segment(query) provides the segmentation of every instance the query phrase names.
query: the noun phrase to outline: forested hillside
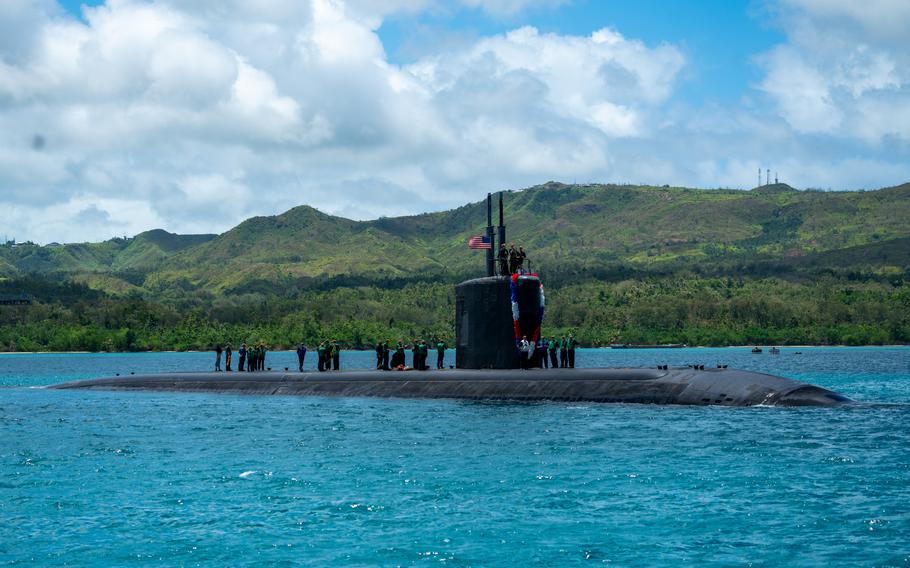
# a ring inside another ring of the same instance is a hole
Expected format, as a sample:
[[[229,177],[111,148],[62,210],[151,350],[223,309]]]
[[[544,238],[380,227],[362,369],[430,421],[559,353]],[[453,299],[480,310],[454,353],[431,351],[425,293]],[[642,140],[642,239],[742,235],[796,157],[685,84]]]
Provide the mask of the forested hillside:
[[[635,342],[682,342],[692,344],[773,343],[910,343],[910,303],[906,283],[910,262],[910,184],[866,192],[801,192],[780,183],[748,191],[614,185],[569,185],[550,183],[504,194],[508,241],[524,245],[548,289],[547,332],[575,330],[586,343]],[[220,235],[176,235],[159,230],[108,242],[44,247],[25,245],[0,247],[0,295],[28,292],[37,300],[32,306],[0,308],[0,349],[131,349],[204,347],[214,341],[261,339],[278,345],[336,335],[353,345],[366,344],[380,336],[453,335],[452,283],[483,272],[483,253],[467,249],[466,240],[485,226],[485,203],[474,203],[450,211],[362,222],[335,217],[303,205],[277,216],[253,218]]]

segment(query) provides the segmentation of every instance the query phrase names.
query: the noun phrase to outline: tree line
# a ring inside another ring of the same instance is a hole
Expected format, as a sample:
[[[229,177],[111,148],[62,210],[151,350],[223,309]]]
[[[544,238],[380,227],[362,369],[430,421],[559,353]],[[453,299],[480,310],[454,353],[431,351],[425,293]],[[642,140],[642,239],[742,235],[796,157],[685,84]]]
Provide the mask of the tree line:
[[[30,306],[0,306],[0,351],[125,351],[209,349],[211,345],[262,341],[278,349],[302,342],[312,345],[326,338],[336,338],[349,348],[366,348],[380,339],[439,337],[454,345],[454,291],[451,282],[416,279],[389,286],[360,280],[289,289],[280,294],[266,292],[220,295],[185,288],[176,302],[139,294],[113,296],[69,280],[28,276],[0,281],[0,296],[28,292],[36,301]],[[905,284],[906,275],[822,271],[810,276],[739,275],[732,277],[688,273],[642,275],[616,269],[605,279],[576,274],[576,278],[544,278],[547,300],[544,335],[574,333],[582,345],[595,346],[616,343],[680,343],[709,346],[757,344],[838,344],[857,345],[910,343],[910,285]]]

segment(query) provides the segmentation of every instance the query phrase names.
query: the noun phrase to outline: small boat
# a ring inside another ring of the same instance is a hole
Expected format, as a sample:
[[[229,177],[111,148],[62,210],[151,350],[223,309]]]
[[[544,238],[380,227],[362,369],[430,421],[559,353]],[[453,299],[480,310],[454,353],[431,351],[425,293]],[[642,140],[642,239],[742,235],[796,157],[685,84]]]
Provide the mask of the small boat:
[[[763,352],[761,348],[757,347],[755,347],[750,351],[754,354],[760,354]]]
[[[780,353],[780,349],[776,347],[771,347],[769,350],[769,354],[774,355],[779,355]]]

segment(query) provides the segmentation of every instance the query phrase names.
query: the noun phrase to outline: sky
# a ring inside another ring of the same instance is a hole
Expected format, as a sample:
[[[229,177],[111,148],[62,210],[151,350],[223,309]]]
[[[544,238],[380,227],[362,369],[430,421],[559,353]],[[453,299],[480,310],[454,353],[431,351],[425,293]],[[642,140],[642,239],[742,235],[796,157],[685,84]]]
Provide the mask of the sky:
[[[0,207],[4,212],[0,236],[43,243],[95,241],[157,228],[180,233],[222,232],[251,216],[276,214],[303,203],[347,218],[366,219],[446,209],[483,198],[487,192],[522,188],[552,180],[570,183],[631,183],[748,189],[756,185],[759,167],[798,188],[871,189],[910,182],[910,0],[638,0],[90,0],[3,0],[0,4]]]

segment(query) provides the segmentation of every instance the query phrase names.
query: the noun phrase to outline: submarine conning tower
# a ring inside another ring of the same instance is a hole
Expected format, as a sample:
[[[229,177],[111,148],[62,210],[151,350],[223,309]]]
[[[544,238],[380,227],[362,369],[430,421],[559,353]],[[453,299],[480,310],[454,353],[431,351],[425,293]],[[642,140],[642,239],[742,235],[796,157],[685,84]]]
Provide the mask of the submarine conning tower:
[[[544,308],[544,294],[540,279],[536,274],[526,273],[496,276],[494,268],[494,252],[497,248],[492,223],[492,199],[489,193],[487,199],[487,222],[486,234],[490,245],[486,257],[487,276],[463,282],[455,286],[456,306],[456,367],[463,369],[514,369],[520,367],[518,344],[524,335],[532,342],[539,340]],[[505,230],[501,192],[499,198],[499,220],[498,235],[500,243],[505,243]]]
[[[532,342],[540,338],[540,326],[543,314],[543,293],[540,280],[536,275],[514,275],[510,276],[494,276],[469,280],[456,285],[456,367],[466,369],[512,369],[520,367],[518,343],[524,335]]]

